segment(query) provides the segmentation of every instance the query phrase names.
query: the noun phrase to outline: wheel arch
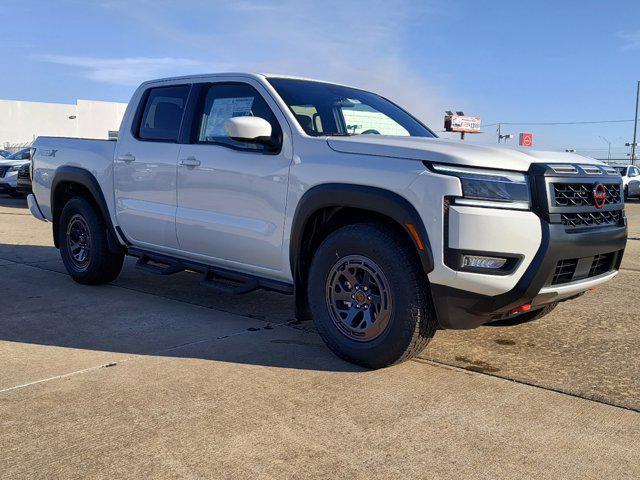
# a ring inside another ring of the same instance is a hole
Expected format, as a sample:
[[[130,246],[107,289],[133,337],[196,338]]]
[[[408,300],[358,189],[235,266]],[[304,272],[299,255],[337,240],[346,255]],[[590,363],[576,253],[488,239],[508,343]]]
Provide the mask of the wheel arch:
[[[349,212],[355,212],[359,216],[365,214],[361,221],[369,221],[378,219],[382,221],[393,222],[393,226],[409,238],[426,274],[434,269],[434,262],[427,231],[418,212],[407,199],[396,193],[382,188],[352,184],[332,183],[319,185],[311,188],[303,195],[296,208],[292,225],[289,250],[290,266],[296,287],[304,286],[304,272],[308,266],[307,251],[310,245],[305,250],[305,243],[310,244],[309,234],[314,235],[317,221],[326,224],[332,218],[337,219],[342,214],[349,218]],[[340,219],[337,224],[345,224],[346,219]]]
[[[75,196],[81,196],[92,202],[100,213],[107,227],[110,250],[116,251],[122,248],[110,215],[104,195],[96,178],[91,172],[83,168],[71,166],[62,166],[57,169],[55,176],[52,182],[50,203],[51,207],[53,228],[54,245],[59,249],[58,234],[60,215],[65,205],[69,199]]]

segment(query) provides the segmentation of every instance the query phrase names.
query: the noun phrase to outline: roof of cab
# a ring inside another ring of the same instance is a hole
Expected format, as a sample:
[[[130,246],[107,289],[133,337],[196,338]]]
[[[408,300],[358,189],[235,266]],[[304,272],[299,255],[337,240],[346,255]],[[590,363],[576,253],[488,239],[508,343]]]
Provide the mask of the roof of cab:
[[[255,73],[249,72],[221,72],[219,73],[213,73],[189,75],[169,77],[155,79],[146,81],[141,84],[141,86],[149,84],[165,83],[180,81],[187,81],[210,78],[211,77],[244,77],[258,79],[262,80],[270,78],[278,78],[316,82],[349,87],[346,85],[335,82],[290,75],[280,74]],[[351,88],[358,88],[356,87],[350,87]]]

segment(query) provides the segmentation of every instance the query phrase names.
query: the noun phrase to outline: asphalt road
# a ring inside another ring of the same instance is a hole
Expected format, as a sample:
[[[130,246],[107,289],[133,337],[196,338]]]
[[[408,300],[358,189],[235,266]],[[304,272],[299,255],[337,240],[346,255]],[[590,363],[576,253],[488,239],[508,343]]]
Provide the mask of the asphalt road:
[[[30,217],[23,202],[0,197],[0,410],[0,477],[5,478],[595,478],[640,478],[640,326],[637,310],[640,281],[640,202],[627,205],[631,234],[621,273],[613,282],[557,309],[539,322],[507,327],[482,327],[473,331],[440,331],[419,359],[380,371],[365,371],[337,359],[324,346],[310,324],[294,322],[292,298],[260,291],[241,297],[216,296],[200,286],[194,273],[159,278],[137,271],[130,261],[114,284],[92,288],[75,284],[65,275],[56,249],[52,247],[50,226]]]

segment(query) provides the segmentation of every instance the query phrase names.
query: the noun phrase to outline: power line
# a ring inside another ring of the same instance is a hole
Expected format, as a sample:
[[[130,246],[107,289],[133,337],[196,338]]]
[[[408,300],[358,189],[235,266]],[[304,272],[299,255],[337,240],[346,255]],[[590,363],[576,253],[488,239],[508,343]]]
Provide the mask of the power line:
[[[560,122],[500,122],[488,124],[484,124],[483,127],[502,125],[566,125],[589,124],[618,123],[634,122],[633,118],[628,120],[611,120],[589,121]]]

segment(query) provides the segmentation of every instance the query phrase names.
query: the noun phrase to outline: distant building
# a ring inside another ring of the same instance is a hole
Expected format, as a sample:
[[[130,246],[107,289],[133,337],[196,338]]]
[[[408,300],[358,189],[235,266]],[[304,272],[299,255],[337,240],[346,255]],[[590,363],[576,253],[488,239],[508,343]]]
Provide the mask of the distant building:
[[[9,147],[28,145],[38,136],[58,136],[103,139],[108,139],[111,132],[118,131],[127,103],[108,102],[89,100],[79,100],[74,104],[66,104],[5,100],[0,100],[0,147]]]
[[[600,160],[606,163],[613,165],[626,165],[631,163],[629,157],[624,158],[620,157],[618,158],[613,158],[609,159],[605,158],[598,158],[598,160]]]

